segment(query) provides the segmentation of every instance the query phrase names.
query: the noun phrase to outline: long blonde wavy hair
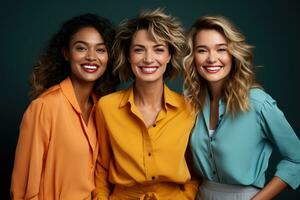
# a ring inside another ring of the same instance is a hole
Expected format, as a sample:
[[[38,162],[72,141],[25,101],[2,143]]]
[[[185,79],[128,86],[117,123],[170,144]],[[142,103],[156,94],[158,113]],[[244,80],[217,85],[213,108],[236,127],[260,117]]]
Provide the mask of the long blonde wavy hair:
[[[140,30],[147,30],[150,35],[152,36],[155,41],[165,41],[168,45],[171,57],[170,64],[167,65],[166,71],[164,75],[164,79],[173,78],[177,75],[182,72],[182,61],[186,47],[185,38],[183,30],[179,21],[174,17],[170,15],[165,14],[162,9],[156,9],[154,10],[147,10],[142,12],[136,17],[132,19],[127,20],[121,23],[117,31],[112,53],[114,60],[114,73],[119,75],[120,80],[125,82],[134,77],[134,75],[131,69],[129,61],[128,62],[129,50],[132,39],[135,33]]]
[[[202,30],[215,30],[222,34],[226,39],[228,43],[228,50],[232,57],[232,68],[224,85],[223,92],[223,98],[226,104],[226,113],[230,112],[234,115],[241,111],[245,112],[249,110],[249,90],[254,87],[260,87],[255,80],[255,75],[253,71],[253,62],[252,64],[253,55],[252,51],[253,47],[249,45],[245,42],[245,38],[239,30],[227,19],[222,16],[206,16],[198,19],[193,25],[187,35],[188,50],[183,62],[185,78],[184,79],[184,94],[187,101],[189,102],[196,113],[202,111],[204,104],[206,95],[208,95],[208,88],[207,81],[198,74],[194,60],[194,54],[195,50],[194,45],[196,35]]]

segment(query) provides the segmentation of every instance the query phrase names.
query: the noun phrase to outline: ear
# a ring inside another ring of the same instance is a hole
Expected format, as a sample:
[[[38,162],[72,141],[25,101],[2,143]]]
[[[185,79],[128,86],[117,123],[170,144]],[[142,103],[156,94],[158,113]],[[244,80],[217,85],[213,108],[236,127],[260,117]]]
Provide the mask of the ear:
[[[61,52],[64,57],[66,61],[69,61],[69,54],[67,49],[65,48],[64,47],[61,51]]]
[[[169,56],[167,63],[169,63],[171,59],[171,58],[172,57],[170,53]]]

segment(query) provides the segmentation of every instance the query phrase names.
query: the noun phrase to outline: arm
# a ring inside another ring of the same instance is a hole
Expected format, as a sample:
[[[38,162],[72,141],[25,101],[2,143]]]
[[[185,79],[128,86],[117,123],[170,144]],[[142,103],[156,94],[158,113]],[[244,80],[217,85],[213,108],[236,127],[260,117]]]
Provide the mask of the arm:
[[[263,189],[252,198],[252,200],[269,200],[273,198],[287,187],[287,184],[280,179],[280,178],[275,176]]]
[[[191,175],[191,180],[190,180],[184,184],[184,192],[188,199],[192,200],[196,199],[196,197],[198,190],[199,186],[201,182],[194,171],[192,165],[192,157],[191,152],[189,147],[188,145],[185,155],[186,160],[189,170],[189,171]]]
[[[272,144],[277,147],[282,157],[282,159],[277,166],[277,169],[274,177],[253,199],[271,199],[279,193],[288,185],[295,190],[299,186],[300,180],[300,152],[296,150],[300,148],[300,141],[291,127],[283,114],[276,105],[276,102],[272,98],[268,96],[263,105],[260,113],[261,119],[261,126],[266,137]]]
[[[107,132],[105,120],[101,110],[100,102],[99,101],[96,111],[96,121],[98,133],[98,139],[100,148],[96,164],[95,177],[95,184],[96,188],[93,192],[93,200],[108,200],[111,192],[111,185],[108,180],[108,171],[111,153],[110,144]]]
[[[43,165],[44,156],[46,151],[47,151],[49,138],[48,131],[50,131],[49,122],[47,118],[47,113],[44,108],[44,104],[41,99],[39,99],[31,103],[24,115],[20,126],[20,130],[18,142],[15,154],[15,159],[12,177],[11,186],[11,197],[13,200],[22,199],[27,199],[38,200],[39,191],[41,178],[44,166]]]

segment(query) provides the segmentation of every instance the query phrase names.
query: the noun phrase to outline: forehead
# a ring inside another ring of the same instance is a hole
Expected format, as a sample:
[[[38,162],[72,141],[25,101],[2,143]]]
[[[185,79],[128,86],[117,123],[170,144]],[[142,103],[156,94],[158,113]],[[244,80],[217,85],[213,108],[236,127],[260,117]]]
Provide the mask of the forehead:
[[[151,43],[158,44],[167,45],[167,42],[165,40],[154,33],[151,32],[145,29],[140,29],[142,30],[137,30],[134,34],[132,38],[132,42],[130,43],[134,44],[138,43],[140,44],[147,43]]]
[[[89,43],[103,43],[104,41],[102,36],[95,28],[91,27],[86,27],[79,29],[71,38],[71,43],[78,42],[76,41],[81,41]]]
[[[222,44],[226,44],[228,43],[227,40],[223,34],[216,30],[212,29],[205,29],[198,31],[195,37],[195,43],[198,44],[208,44],[215,45]]]

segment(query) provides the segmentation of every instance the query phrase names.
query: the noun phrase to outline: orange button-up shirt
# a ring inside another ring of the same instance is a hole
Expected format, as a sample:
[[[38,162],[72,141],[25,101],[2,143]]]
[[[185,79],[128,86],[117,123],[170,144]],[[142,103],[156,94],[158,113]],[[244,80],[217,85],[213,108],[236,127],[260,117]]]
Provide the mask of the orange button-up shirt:
[[[157,182],[170,182],[182,184],[186,183],[191,178],[185,158],[185,154],[188,143],[190,132],[193,126],[195,117],[187,107],[183,97],[164,86],[164,104],[163,108],[159,113],[155,122],[152,127],[146,127],[141,114],[134,103],[134,97],[133,88],[116,92],[101,98],[97,105],[96,112],[96,119],[99,135],[99,157],[96,166],[95,180],[96,184],[96,189],[94,193],[94,199],[107,199],[111,190],[109,186],[109,182],[117,185],[130,186],[137,184],[149,184]]]
[[[57,200],[61,199],[66,200],[87,199],[91,199],[91,193],[94,188],[94,166],[96,161],[98,150],[98,145],[94,120],[94,108],[93,108],[86,126],[78,103],[73,88],[71,80],[67,78],[59,84],[52,87],[45,92],[31,103],[25,113],[21,122],[19,138],[16,150],[14,167],[12,176],[11,191],[12,199],[17,200],[21,199],[40,200]]]

